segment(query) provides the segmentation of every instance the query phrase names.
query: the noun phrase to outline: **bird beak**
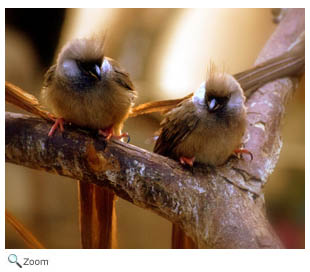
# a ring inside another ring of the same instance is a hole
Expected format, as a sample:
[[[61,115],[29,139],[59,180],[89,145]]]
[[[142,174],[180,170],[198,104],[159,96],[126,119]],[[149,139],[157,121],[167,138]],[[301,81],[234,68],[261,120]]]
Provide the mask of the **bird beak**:
[[[104,74],[107,73],[111,72],[112,70],[112,66],[107,59],[104,59],[103,63],[102,64],[102,70]]]
[[[98,80],[102,79],[101,78],[101,71],[99,66],[97,65],[95,65],[95,68],[92,72],[90,69],[89,74]]]

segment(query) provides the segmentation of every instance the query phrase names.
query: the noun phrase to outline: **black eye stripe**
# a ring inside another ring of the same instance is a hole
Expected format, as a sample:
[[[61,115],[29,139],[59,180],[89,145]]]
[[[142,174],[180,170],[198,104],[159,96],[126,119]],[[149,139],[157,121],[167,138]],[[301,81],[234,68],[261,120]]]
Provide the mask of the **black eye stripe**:
[[[207,96],[205,100],[206,100],[206,104],[209,112],[214,112],[220,110],[226,105],[229,100],[230,96],[221,97],[210,95],[208,96]]]
[[[215,99],[218,104],[223,104],[227,102],[229,98],[230,97],[220,97],[212,96],[208,96],[207,101],[209,101],[209,102],[213,99]]]
[[[86,62],[82,62],[77,60],[76,62],[79,68],[82,72],[82,73],[87,74],[91,74],[96,75],[99,79],[100,77],[100,69],[101,63],[97,61]],[[98,68],[99,66],[99,70]]]

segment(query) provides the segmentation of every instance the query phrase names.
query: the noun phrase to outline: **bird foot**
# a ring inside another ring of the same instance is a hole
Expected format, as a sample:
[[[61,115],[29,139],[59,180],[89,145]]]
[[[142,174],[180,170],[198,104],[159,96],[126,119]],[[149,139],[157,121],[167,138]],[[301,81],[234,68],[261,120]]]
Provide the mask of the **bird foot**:
[[[53,136],[54,133],[59,126],[60,131],[63,132],[64,130],[63,123],[64,125],[64,119],[62,118],[57,118],[54,120],[55,122],[51,128],[48,134],[48,138],[49,137]]]
[[[49,113],[47,113],[49,119],[51,119],[54,123],[57,119],[53,114]]]
[[[182,156],[179,158],[180,163],[183,165],[188,165],[192,167],[194,163],[195,159],[195,157],[190,158]]]
[[[100,129],[98,130],[98,134],[103,136],[107,139],[105,140],[109,140],[113,135],[113,130],[112,126],[104,129]]]
[[[251,162],[253,159],[253,155],[249,150],[242,148],[238,148],[240,149],[235,149],[234,152],[235,154],[239,159],[242,158],[242,154],[246,154],[250,156],[251,158]]]
[[[127,143],[129,143],[130,139],[130,137],[128,133],[123,133],[120,135],[114,135],[113,131],[113,127],[109,127],[105,129],[100,129],[98,130],[98,134],[104,136],[106,140],[108,140],[113,137],[114,138],[120,140],[125,137],[127,137]]]
[[[119,136],[113,135],[113,138],[115,138],[119,140],[121,140],[123,138],[127,138],[127,143],[131,142],[130,141],[130,137],[128,133],[126,132],[127,133],[123,133],[120,135]]]

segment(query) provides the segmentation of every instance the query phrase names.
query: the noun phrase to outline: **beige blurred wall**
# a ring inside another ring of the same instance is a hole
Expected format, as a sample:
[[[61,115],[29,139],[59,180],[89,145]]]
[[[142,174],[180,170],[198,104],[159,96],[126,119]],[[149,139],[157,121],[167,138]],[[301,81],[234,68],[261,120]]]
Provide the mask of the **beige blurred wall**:
[[[62,32],[59,48],[72,38],[99,33],[106,35],[106,54],[118,60],[132,76],[139,93],[138,103],[151,100],[180,97],[194,90],[204,79],[210,59],[228,72],[235,73],[252,66],[259,52],[276,26],[272,23],[270,9],[101,9],[69,9],[67,13]],[[76,181],[10,164],[6,164],[6,208],[10,211],[33,232],[47,248],[79,248],[79,240]],[[282,197],[281,192],[287,190],[293,182],[304,186],[304,134],[304,89],[301,88],[291,102],[289,108],[283,131],[283,149],[279,163],[266,188],[268,197]],[[119,244],[120,248],[170,248],[171,223],[149,211],[137,207],[119,198],[117,205]],[[15,48],[10,45],[17,41],[9,32],[6,36],[6,78],[38,96],[39,85],[36,76],[31,75],[36,68],[25,69],[24,63],[33,62],[36,66],[36,56],[26,38],[19,42],[19,52],[26,52],[19,58],[20,66],[13,65]],[[160,115],[152,115],[127,120],[124,130],[129,132],[132,139],[131,143],[152,151],[151,137],[158,127]],[[6,225],[6,248],[21,248],[25,247],[22,241],[9,225]],[[19,68],[25,80],[18,80],[14,75]],[[299,173],[297,182],[293,173]],[[8,110],[15,110],[10,106]],[[34,80],[29,82],[29,78]]]

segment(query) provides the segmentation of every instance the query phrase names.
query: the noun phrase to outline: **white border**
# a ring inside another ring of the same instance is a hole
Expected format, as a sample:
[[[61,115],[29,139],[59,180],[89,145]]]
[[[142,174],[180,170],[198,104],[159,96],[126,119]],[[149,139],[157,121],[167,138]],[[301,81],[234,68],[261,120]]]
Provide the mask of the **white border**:
[[[28,271],[58,271],[88,268],[88,271],[110,271],[108,270],[137,271],[197,271],[203,270],[210,271],[300,271],[305,271],[309,263],[309,250],[303,250],[190,250],[181,250],[177,251],[169,250],[59,250],[4,250],[4,207],[5,201],[4,180],[5,176],[4,172],[4,129],[2,129],[1,140],[1,172],[2,176],[1,197],[1,243],[2,247],[1,262],[1,271],[19,271],[17,266],[8,262],[7,258],[9,254],[13,253],[17,254],[20,258],[27,257],[35,259],[50,259],[50,264],[46,267],[23,267],[23,271],[28,269]],[[101,6],[115,7],[120,6],[128,6],[128,1],[87,1],[87,7],[96,5]],[[310,137],[309,130],[309,84],[307,80],[310,76],[306,66],[306,139]],[[309,217],[309,186],[307,181],[306,183],[306,249],[310,246],[308,231],[310,226]],[[8,6],[13,7],[37,7],[38,1],[7,1]],[[218,8],[223,2],[227,6],[234,5],[234,7],[247,6],[251,6],[251,0],[240,4],[241,1],[215,1]],[[303,5],[305,1],[298,1],[279,1],[278,5],[289,7],[293,5]],[[309,144],[306,140],[306,180],[309,181]],[[2,42],[1,47],[2,64],[1,83],[4,87],[4,42]],[[144,1],[142,6],[149,7],[168,5],[166,1],[156,1],[157,4]],[[269,5],[278,6],[270,1],[255,1],[255,6],[260,7]],[[4,9],[1,9],[1,35],[4,41]],[[180,6],[194,5],[202,1],[177,1]],[[54,7],[66,6],[69,4],[62,1],[50,1]],[[309,12],[306,8],[306,30],[309,30]],[[2,90],[1,103],[2,114],[4,111],[4,91]],[[131,6],[140,6],[141,1],[130,1]],[[86,1],[78,1],[74,3],[80,6],[85,6]],[[2,128],[4,127],[4,113],[0,117]],[[309,45],[309,39],[306,32],[306,44]],[[306,51],[306,63],[308,63],[308,55]]]

